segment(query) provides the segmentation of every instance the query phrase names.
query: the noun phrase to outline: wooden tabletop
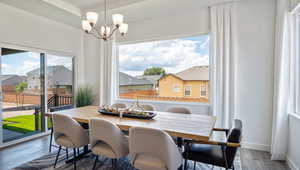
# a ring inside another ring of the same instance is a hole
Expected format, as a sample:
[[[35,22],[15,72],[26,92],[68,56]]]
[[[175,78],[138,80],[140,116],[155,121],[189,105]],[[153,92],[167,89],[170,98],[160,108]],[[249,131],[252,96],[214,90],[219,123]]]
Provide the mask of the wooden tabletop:
[[[156,111],[157,115],[151,120],[134,119],[130,118],[124,118],[126,117],[121,118],[114,116],[103,115],[98,113],[99,107],[97,106],[87,106],[85,107],[77,108],[55,112],[45,114],[48,116],[50,116],[55,113],[61,113],[69,115],[74,119],[82,123],[89,123],[90,118],[99,118],[104,119],[116,124],[120,128],[123,130],[127,130],[131,127],[137,126],[142,127],[154,128],[164,130],[172,136],[180,137],[200,141],[208,141],[210,138],[216,121],[216,117],[212,116],[201,115],[195,114],[184,114],[165,112],[160,112]]]

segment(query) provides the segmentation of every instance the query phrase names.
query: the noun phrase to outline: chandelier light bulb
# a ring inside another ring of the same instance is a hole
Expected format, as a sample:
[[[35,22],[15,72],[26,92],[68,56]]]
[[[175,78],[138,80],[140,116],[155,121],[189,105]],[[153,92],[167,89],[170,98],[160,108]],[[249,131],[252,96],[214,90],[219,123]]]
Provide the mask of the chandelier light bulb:
[[[105,27],[103,26],[101,26],[100,31],[100,35],[103,36],[105,32]]]
[[[82,22],[82,29],[86,32],[88,33],[89,32],[93,29],[92,28],[89,22],[90,21],[84,20]]]
[[[128,29],[128,24],[124,23],[122,23],[119,28],[120,33],[123,35],[127,33]]]
[[[106,35],[109,35],[110,33],[110,27],[108,26],[107,25],[105,31]]]
[[[95,12],[87,12],[86,17],[87,17],[87,21],[91,24],[92,27],[96,25],[98,18],[98,14]]]
[[[119,14],[113,14],[112,17],[113,23],[115,26],[119,26],[123,23],[124,17],[123,15]]]

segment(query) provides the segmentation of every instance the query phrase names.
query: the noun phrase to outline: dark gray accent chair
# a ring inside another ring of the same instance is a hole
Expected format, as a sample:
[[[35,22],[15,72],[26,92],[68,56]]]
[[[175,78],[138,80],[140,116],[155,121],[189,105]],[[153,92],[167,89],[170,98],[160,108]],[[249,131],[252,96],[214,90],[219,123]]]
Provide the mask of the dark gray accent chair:
[[[223,167],[227,170],[228,169],[234,169],[234,161],[238,148],[238,147],[242,146],[240,145],[242,134],[242,124],[241,120],[236,119],[233,126],[230,130],[228,129],[215,129],[213,130],[219,131],[223,131],[226,133],[227,137],[227,142],[219,142],[215,141],[203,142],[196,142],[189,140],[185,141],[185,150],[183,153],[183,157],[185,160],[185,168],[187,168],[187,160],[192,160],[196,162],[194,163],[199,162],[209,164],[216,166]]]

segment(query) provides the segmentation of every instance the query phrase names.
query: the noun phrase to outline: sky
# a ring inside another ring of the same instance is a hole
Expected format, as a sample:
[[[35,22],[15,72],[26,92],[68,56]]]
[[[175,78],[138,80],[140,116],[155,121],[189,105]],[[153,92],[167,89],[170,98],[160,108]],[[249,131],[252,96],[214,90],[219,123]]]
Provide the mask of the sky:
[[[29,72],[40,67],[40,55],[39,53],[29,52],[22,52],[24,53],[20,53],[5,55],[3,55],[1,59],[2,61],[2,74],[5,75],[10,74],[25,75]],[[72,59],[69,57],[60,57],[52,55],[48,55],[48,66],[57,65],[63,65],[71,70],[72,68]]]
[[[209,65],[209,35],[202,35],[200,36],[192,37],[176,39],[159,41],[155,41],[142,43],[121,45],[119,47],[119,70],[128,74],[134,76],[142,75],[144,70],[147,68],[156,67],[161,67],[165,69],[167,73],[176,73],[184,70],[189,68],[193,66],[198,66]]]

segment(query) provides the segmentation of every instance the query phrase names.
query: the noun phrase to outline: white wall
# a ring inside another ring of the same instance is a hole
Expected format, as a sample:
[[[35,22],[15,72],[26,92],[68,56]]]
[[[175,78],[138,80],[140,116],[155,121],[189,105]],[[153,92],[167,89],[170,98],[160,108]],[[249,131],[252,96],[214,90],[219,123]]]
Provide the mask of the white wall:
[[[237,64],[236,107],[236,112],[242,120],[244,124],[244,139],[243,137],[244,146],[264,150],[270,150],[272,121],[273,79],[273,61],[275,22],[275,0],[243,0],[238,3],[236,19],[237,19],[237,56],[238,60]]]
[[[178,37],[183,37],[209,33],[209,11],[207,7],[199,7],[199,11],[193,11],[182,13],[178,13],[173,15],[167,16],[162,16],[158,18],[153,18],[145,20],[137,21],[129,23],[129,30],[126,38],[120,40],[120,42],[125,43],[156,40],[177,38]]]
[[[100,66],[99,68],[100,62],[100,40],[97,39],[89,35],[85,35],[84,38],[84,55],[85,65],[84,70],[85,84],[91,87],[95,95],[95,99],[94,103],[96,106],[99,102],[99,92],[100,86],[99,88],[100,78]]]
[[[300,151],[299,147],[300,141],[300,135],[299,131],[300,127],[300,116],[298,116],[290,115],[289,120],[289,142],[287,158],[287,162],[292,169],[299,170],[300,168]]]

